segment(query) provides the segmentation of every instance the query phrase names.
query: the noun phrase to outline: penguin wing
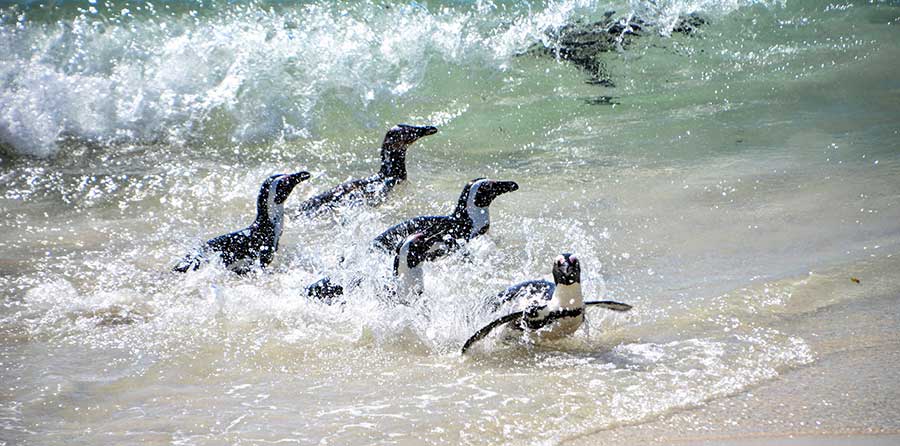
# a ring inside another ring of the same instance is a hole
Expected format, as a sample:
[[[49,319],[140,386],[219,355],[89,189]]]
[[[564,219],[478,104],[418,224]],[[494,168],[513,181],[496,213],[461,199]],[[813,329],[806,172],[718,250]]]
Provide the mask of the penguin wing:
[[[245,229],[222,235],[209,240],[194,252],[187,255],[172,269],[177,272],[185,272],[198,269],[202,263],[209,261],[211,254],[218,254],[226,266],[230,268],[237,262],[242,260],[252,262],[260,257],[259,243],[253,236],[250,227]],[[249,266],[235,271],[241,273],[249,271]]]
[[[549,300],[552,296],[555,287],[554,283],[544,280],[534,280],[522,282],[509,287],[497,294],[490,303],[495,311],[505,304],[510,302],[517,301],[522,298],[525,298],[537,295],[542,296],[545,300]]]
[[[429,238],[450,231],[453,226],[452,220],[446,216],[423,216],[407,220],[392,226],[376,237],[373,241],[374,246],[390,253],[396,253],[406,238],[415,233],[420,232]]]
[[[510,322],[520,320],[524,313],[520,311],[518,312],[514,312],[493,321],[479,330],[467,340],[461,350],[461,354],[465,354],[470,349],[473,344],[487,336],[491,331],[497,327]]]
[[[627,312],[633,308],[631,305],[619,302],[608,300],[602,301],[585,301],[584,304],[586,306],[597,306],[614,311],[621,312]]]

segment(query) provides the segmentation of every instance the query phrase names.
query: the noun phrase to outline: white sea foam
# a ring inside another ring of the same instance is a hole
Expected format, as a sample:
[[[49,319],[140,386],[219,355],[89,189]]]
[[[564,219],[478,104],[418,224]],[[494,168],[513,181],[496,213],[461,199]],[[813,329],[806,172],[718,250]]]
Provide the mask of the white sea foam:
[[[170,14],[157,6],[138,6],[126,12],[110,3],[98,13],[88,11],[61,13],[56,20],[30,20],[33,11],[6,10],[0,35],[0,119],[0,143],[16,153],[42,157],[58,152],[60,139],[71,138],[104,144],[119,142],[162,142],[176,145],[214,143],[232,144],[309,137],[322,125],[321,117],[334,107],[360,111],[354,118],[365,126],[376,122],[368,111],[373,105],[396,102],[417,103],[420,86],[433,64],[464,66],[487,73],[508,68],[512,57],[534,42],[550,44],[547,32],[580,17],[596,17],[609,5],[595,0],[552,1],[541,7],[502,8],[487,1],[468,7],[424,7],[415,3],[394,5],[369,2],[346,5],[316,3],[275,9],[260,3],[245,5],[218,5],[218,10]],[[680,14],[698,11],[719,11],[735,7],[740,3],[714,4],[678,1],[663,5],[657,2],[634,2],[629,7],[669,28]]]

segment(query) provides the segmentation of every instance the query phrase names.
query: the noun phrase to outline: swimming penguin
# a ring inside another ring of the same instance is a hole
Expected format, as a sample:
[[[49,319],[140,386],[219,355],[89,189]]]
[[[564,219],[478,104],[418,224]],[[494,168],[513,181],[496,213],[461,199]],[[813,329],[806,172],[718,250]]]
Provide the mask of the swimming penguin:
[[[300,205],[298,213],[304,215],[311,216],[324,209],[333,208],[341,204],[363,203],[377,204],[384,198],[391,189],[407,178],[407,173],[405,160],[407,148],[422,137],[437,133],[438,129],[432,126],[415,126],[403,124],[397,124],[386,133],[381,149],[381,167],[378,173],[362,179],[357,179],[344,182],[327,191],[308,199]]]
[[[424,290],[424,278],[422,268],[423,262],[433,260],[435,256],[431,246],[439,240],[426,238],[422,233],[415,233],[405,239],[396,252],[393,262],[393,283],[385,288],[386,297],[390,300],[406,305],[416,302]],[[306,292],[308,297],[321,300],[329,304],[344,293],[344,287],[333,283],[330,278],[326,277],[306,287]],[[356,279],[350,284],[351,288],[359,285],[362,279]]]
[[[628,304],[612,301],[583,301],[580,279],[580,264],[575,254],[563,253],[554,260],[552,271],[555,283],[541,280],[523,282],[508,288],[497,296],[499,303],[518,301],[520,310],[499,318],[479,330],[467,340],[462,349],[463,354],[477,341],[487,336],[491,331],[499,326],[505,326],[508,334],[527,335],[533,339],[542,340],[558,339],[572,334],[580,327],[583,321],[585,307],[594,305],[620,312],[629,311],[632,307]]]
[[[494,199],[501,194],[517,190],[519,185],[512,181],[498,181],[482,178],[476,178],[468,183],[463,189],[454,212],[446,216],[424,216],[411,219],[398,224],[388,229],[374,239],[373,245],[385,251],[396,251],[405,238],[414,233],[419,232],[428,239],[442,238],[445,244],[444,249],[449,250],[456,249],[459,240],[467,241],[487,232],[490,225],[489,206]]]
[[[394,286],[390,293],[394,299],[399,303],[407,305],[418,300],[424,291],[424,275],[422,269],[423,262],[434,259],[429,252],[436,239],[428,239],[423,233],[415,233],[406,238],[403,242],[394,258],[393,266]]]
[[[208,240],[197,252],[188,255],[172,269],[178,272],[184,272],[197,269],[203,263],[209,260],[210,254],[219,254],[227,268],[239,274],[248,273],[255,264],[264,267],[271,263],[278,248],[279,241],[283,228],[284,203],[296,185],[310,177],[308,172],[303,171],[292,174],[279,174],[268,177],[262,185],[257,198],[257,215],[255,221],[247,228]]]

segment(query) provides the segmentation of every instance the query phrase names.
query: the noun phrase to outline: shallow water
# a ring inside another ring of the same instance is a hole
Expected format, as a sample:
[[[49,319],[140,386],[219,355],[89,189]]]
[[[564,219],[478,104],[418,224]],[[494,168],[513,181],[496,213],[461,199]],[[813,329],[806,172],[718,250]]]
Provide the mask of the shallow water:
[[[631,2],[560,1],[526,5],[498,2],[306,4],[234,4],[124,3],[3,6],[0,15],[0,279],[3,305],[0,311],[0,444],[230,443],[367,444],[556,444],[598,433],[624,431],[755,389],[802,370],[835,364],[853,340],[898,340],[896,328],[880,321],[900,296],[900,126],[900,8],[889,2]],[[217,264],[185,276],[167,272],[184,253],[205,239],[249,224],[259,183],[272,173],[309,169],[315,177],[295,190],[288,208],[332,183],[374,172],[383,131],[398,122],[435,124],[441,130],[409,149],[410,179],[380,208],[345,210],[321,220],[290,220],[270,271],[235,278]],[[490,234],[468,244],[467,252],[426,266],[426,300],[414,308],[395,306],[378,296],[390,272],[390,258],[369,253],[368,242],[389,225],[414,215],[448,213],[465,182],[479,176],[515,180],[521,188],[494,201]],[[464,358],[457,351],[468,336],[492,318],[479,305],[483,298],[524,279],[548,278],[551,259],[568,250],[580,255],[586,295],[626,301],[636,309],[624,315],[590,309],[586,326],[571,339],[542,346],[508,345],[490,339]],[[519,55],[536,41],[553,46],[546,31],[580,18],[598,18],[608,9],[638,12],[655,24],[629,47],[602,56],[615,88],[585,84],[588,75],[568,62]],[[304,286],[326,273],[340,282],[365,277],[342,305],[329,306],[302,298]],[[692,37],[670,32],[677,15],[696,11],[711,21]],[[898,429],[893,411],[865,420],[877,428]],[[844,423],[858,419],[863,406],[846,408]],[[873,386],[861,401],[896,390]],[[773,412],[792,395],[763,404]]]

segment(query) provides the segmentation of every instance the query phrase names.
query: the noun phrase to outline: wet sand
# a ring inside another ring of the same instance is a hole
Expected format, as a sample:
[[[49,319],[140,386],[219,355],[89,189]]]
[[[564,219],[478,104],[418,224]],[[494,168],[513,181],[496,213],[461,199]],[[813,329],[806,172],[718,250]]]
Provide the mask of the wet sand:
[[[697,407],[664,416],[648,423],[622,427],[562,440],[563,445],[610,444],[614,445],[665,444],[716,446],[794,445],[900,445],[900,370],[896,366],[900,357],[900,293],[896,283],[897,276],[890,270],[897,265],[889,259],[882,267],[866,267],[877,279],[857,284],[848,279],[831,290],[829,294],[863,293],[860,298],[783,318],[779,326],[810,331],[812,335],[807,338],[816,357],[814,362],[804,367],[784,372],[775,379],[726,398],[709,401]]]

